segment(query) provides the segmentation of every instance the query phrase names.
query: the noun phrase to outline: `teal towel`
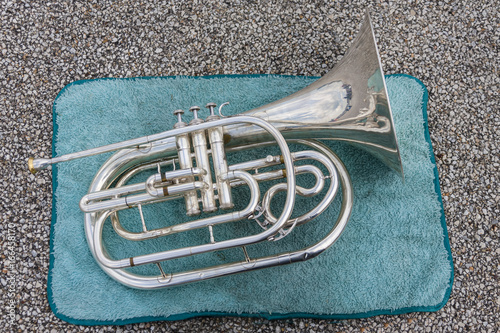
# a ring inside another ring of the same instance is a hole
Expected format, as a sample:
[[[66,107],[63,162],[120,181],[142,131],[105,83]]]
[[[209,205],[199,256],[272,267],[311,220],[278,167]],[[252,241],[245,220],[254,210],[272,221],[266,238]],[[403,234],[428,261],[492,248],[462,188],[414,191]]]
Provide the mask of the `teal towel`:
[[[51,239],[51,258],[48,285],[48,298],[53,311],[60,319],[77,324],[121,324],[158,320],[178,320],[196,316],[219,315],[260,316],[267,318],[307,317],[322,318],[356,318],[384,314],[397,314],[415,311],[437,311],[446,303],[452,287],[453,267],[442,205],[437,172],[426,122],[427,91],[419,80],[405,75],[394,75],[387,78],[387,85],[392,106],[405,174],[405,182],[396,174],[371,156],[356,148],[342,143],[327,143],[344,162],[352,177],[355,199],[352,216],[344,233],[334,245],[321,255],[309,261],[154,291],[135,290],[120,285],[101,271],[88,249],[84,233],[83,215],[78,206],[96,171],[110,154],[60,164],[53,167],[53,213]],[[224,110],[226,114],[235,114],[284,97],[310,84],[318,78],[258,75],[250,76],[180,77],[90,80],[72,83],[63,89],[54,103],[54,128],[53,155],[59,155],[167,130],[176,122],[172,110],[214,102],[232,102]],[[283,252],[288,249],[299,249],[322,238],[336,218],[338,199],[333,205],[316,220],[298,228],[283,240],[254,246],[251,254]],[[182,204],[176,203],[144,210],[150,228],[185,219]],[[173,272],[200,263],[220,264],[235,259],[241,260],[241,252],[219,251],[184,261],[174,260],[169,267]],[[122,257],[141,244],[126,245],[115,237],[107,222],[108,247],[112,255]],[[163,247],[167,243],[187,244],[189,238],[199,240],[207,237],[205,230],[188,235],[154,240],[147,245]],[[138,223],[137,212],[127,211],[121,214],[123,221],[133,229]],[[220,229],[219,238],[248,226],[247,222]],[[251,153],[257,158],[267,155],[271,149]],[[298,209],[307,209],[309,202],[299,199]],[[244,191],[236,197],[245,198]]]

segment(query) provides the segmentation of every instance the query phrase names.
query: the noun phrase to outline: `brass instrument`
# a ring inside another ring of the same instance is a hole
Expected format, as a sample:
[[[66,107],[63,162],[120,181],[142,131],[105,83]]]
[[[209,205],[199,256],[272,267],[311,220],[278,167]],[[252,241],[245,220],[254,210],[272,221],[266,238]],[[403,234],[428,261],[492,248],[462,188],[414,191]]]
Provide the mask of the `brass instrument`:
[[[117,150],[98,171],[86,195],[80,200],[80,208],[85,214],[85,229],[89,248],[102,269],[114,279],[132,288],[151,289],[177,285],[252,270],[310,259],[321,253],[336,241],[346,226],[352,208],[353,196],[351,183],[344,165],[332,151],[317,140],[341,140],[362,147],[396,171],[403,174],[390,106],[370,18],[367,14],[359,34],[342,60],[327,74],[309,86],[285,98],[232,117],[222,116],[222,104],[217,113],[215,103],[206,104],[211,114],[204,120],[198,117],[199,107],[191,107],[193,118],[188,125],[182,119],[183,110],[175,110],[178,121],[172,130],[49,159],[29,159],[29,169],[34,173],[52,164]],[[287,236],[294,228],[311,220],[323,212],[335,198],[340,185],[342,189],[342,199],[339,217],[326,237],[302,250],[259,258],[250,258],[245,246],[265,241],[275,241]],[[206,243],[114,260],[107,252],[103,243],[103,225],[110,219],[116,233],[127,240],[142,241],[205,227],[209,232]],[[185,272],[165,273],[160,263],[170,260],[230,248],[241,248],[245,260],[211,267],[199,268]],[[173,199],[183,199],[188,216],[197,216],[203,212],[202,218],[178,224],[147,230],[141,206]],[[261,232],[237,238],[216,241],[214,226],[238,221],[249,218],[262,227]],[[280,147],[281,153],[231,165],[227,163],[226,154],[272,143]],[[298,217],[292,217],[296,195],[315,196],[325,189],[326,193],[321,201],[310,211]],[[120,222],[117,212],[137,206],[142,224],[142,232],[130,232]],[[241,186],[247,186],[252,198],[244,209],[235,212],[232,189]],[[271,200],[279,192],[286,192],[286,201],[279,217],[274,216],[271,210]],[[141,275],[130,272],[128,268],[148,264],[158,265],[159,273],[155,275]],[[294,177],[299,174],[309,174],[315,177],[315,183],[310,189],[298,186]],[[284,178],[288,181],[270,187],[261,199],[259,183]],[[127,184],[138,173],[157,168],[144,182]],[[288,146],[290,142],[307,146],[309,150],[290,153]],[[314,160],[315,164],[293,164],[300,160]],[[165,165],[174,165],[173,171],[161,171]],[[228,212],[218,215],[212,213],[220,209]]]

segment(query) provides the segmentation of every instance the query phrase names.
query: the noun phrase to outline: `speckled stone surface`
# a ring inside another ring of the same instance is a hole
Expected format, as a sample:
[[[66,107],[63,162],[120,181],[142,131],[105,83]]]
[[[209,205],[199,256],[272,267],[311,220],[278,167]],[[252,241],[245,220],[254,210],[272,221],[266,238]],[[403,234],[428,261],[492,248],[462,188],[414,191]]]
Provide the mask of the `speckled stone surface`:
[[[1,326],[4,331],[75,332],[254,332],[355,332],[467,332],[495,332],[500,330],[498,315],[500,311],[499,180],[500,162],[499,55],[500,19],[497,1],[415,1],[399,2],[377,1],[275,1],[161,1],[149,4],[132,1],[78,1],[56,2],[1,1],[0,6],[0,198],[1,286]],[[341,321],[302,319],[272,321],[244,318],[201,318],[178,322],[157,322],[124,326],[85,327],[66,324],[53,315],[47,303],[46,287],[49,258],[49,239],[51,212],[51,177],[48,171],[32,176],[25,167],[28,156],[49,156],[51,152],[52,120],[52,103],[60,89],[74,80],[114,77],[267,73],[301,75],[323,75],[342,57],[356,33],[366,8],[370,10],[376,31],[385,74],[405,73],[419,78],[429,89],[429,127],[437,163],[455,268],[455,282],[449,303],[437,313],[418,313]]]

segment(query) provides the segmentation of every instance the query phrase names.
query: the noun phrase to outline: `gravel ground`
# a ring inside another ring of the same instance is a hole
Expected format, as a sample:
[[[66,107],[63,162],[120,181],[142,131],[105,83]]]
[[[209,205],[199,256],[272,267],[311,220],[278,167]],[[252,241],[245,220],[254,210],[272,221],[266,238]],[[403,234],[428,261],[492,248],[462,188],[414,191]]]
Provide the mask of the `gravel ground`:
[[[236,331],[289,332],[355,331],[498,332],[500,307],[499,189],[500,101],[499,50],[500,20],[497,1],[367,1],[281,1],[197,1],[193,2],[159,1],[155,4],[140,4],[136,1],[2,1],[0,7],[0,129],[1,233],[2,257],[0,326],[9,331],[74,332],[191,331],[224,332]],[[376,317],[365,319],[338,321],[300,319],[276,321],[234,318],[201,318],[178,322],[159,322],[122,326],[86,327],[69,325],[54,316],[48,306],[46,288],[49,259],[49,236],[51,216],[51,181],[49,172],[43,172],[35,177],[29,174],[25,163],[29,156],[47,156],[51,153],[52,115],[51,105],[60,89],[74,80],[114,77],[264,73],[306,75],[323,75],[341,58],[357,31],[364,12],[368,7],[372,15],[386,74],[406,73],[421,79],[429,90],[429,126],[437,162],[455,268],[455,281],[450,301],[438,312]]]

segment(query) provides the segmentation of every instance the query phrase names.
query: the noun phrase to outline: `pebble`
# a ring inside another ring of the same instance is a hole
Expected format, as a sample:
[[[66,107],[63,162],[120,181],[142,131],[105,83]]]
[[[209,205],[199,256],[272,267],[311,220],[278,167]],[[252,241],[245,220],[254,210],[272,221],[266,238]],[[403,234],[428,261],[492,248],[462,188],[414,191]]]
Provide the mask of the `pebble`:
[[[8,269],[7,260],[3,261],[1,283],[4,287],[15,281],[15,318],[1,316],[0,325],[5,331],[52,332],[226,332],[230,331],[291,332],[352,331],[375,332],[447,332],[466,331],[489,332],[499,331],[500,295],[498,268],[500,264],[499,236],[500,196],[498,189],[500,170],[500,99],[498,2],[493,0],[419,1],[372,1],[370,5],[360,0],[282,2],[260,1],[162,1],[154,2],[120,1],[53,2],[0,0],[0,185],[2,242],[7,245],[6,233],[15,235],[15,270]],[[416,313],[341,321],[306,319],[264,321],[258,318],[219,317],[194,319],[177,322],[146,323],[121,326],[87,327],[70,325],[55,317],[49,308],[46,289],[48,269],[52,190],[50,172],[41,172],[34,177],[27,172],[26,161],[29,156],[49,156],[51,152],[52,122],[52,102],[63,87],[76,80],[112,77],[270,73],[296,75],[324,75],[343,56],[356,32],[366,9],[370,9],[379,44],[380,54],[386,74],[405,73],[419,78],[429,90],[428,121],[438,169],[455,269],[455,284],[449,302],[438,313]],[[12,298],[5,291],[1,296],[3,309]]]

